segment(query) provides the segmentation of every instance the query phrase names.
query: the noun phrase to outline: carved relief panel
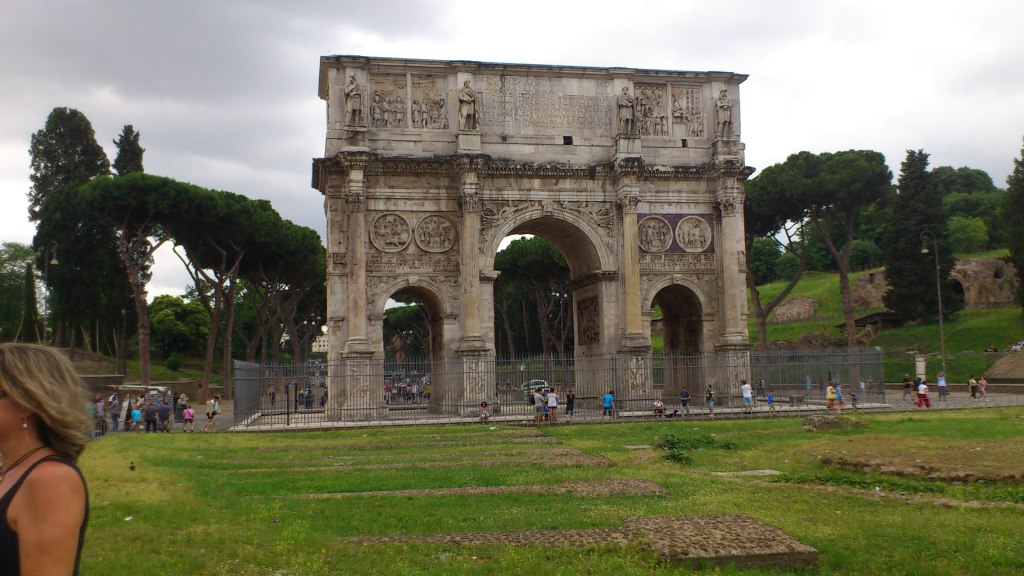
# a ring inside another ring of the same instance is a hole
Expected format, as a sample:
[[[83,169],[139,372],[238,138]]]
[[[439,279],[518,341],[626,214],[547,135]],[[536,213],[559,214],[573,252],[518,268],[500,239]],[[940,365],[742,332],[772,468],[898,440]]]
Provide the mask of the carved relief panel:
[[[396,213],[386,213],[377,217],[373,222],[370,229],[370,240],[375,247],[383,252],[392,253],[401,251],[408,246],[411,236],[410,224],[402,216]]]
[[[373,78],[373,94],[370,106],[371,127],[389,129],[402,128],[406,127],[406,76],[379,76]]]
[[[448,129],[448,123],[445,94],[445,77],[437,76],[412,76],[411,127],[419,129]]]
[[[687,216],[680,220],[676,227],[676,240],[679,245],[685,252],[692,253],[700,253],[706,251],[711,242],[712,236],[711,228],[705,219],[697,216]]]
[[[577,321],[579,344],[584,345],[599,344],[601,340],[600,308],[597,296],[579,300],[577,307]]]
[[[635,95],[634,111],[639,134],[643,136],[669,136],[669,129],[666,101],[666,89],[664,85],[649,85],[637,84],[635,90]]]
[[[673,124],[676,129],[676,134],[680,134],[688,138],[705,138],[705,123],[703,105],[701,97],[701,91],[700,87],[673,86],[672,91],[672,112]]]
[[[415,237],[416,245],[426,252],[435,253],[447,252],[455,243],[455,229],[447,219],[438,215],[429,215],[422,219],[416,226]]]
[[[654,253],[664,252],[671,246],[673,233],[672,228],[665,219],[658,216],[648,216],[639,222],[638,231],[640,248],[645,252]]]

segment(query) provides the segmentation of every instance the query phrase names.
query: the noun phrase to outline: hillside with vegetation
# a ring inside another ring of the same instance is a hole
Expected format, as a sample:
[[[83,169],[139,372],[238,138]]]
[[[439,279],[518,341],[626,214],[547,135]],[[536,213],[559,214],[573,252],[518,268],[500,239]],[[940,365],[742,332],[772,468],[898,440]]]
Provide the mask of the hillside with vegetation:
[[[966,381],[971,375],[982,374],[1007,354],[1022,354],[1007,351],[1008,345],[1024,338],[1024,311],[1019,307],[962,310],[944,321],[945,344],[947,355],[947,369],[952,382]],[[823,335],[815,341],[829,340],[837,346],[844,345],[842,306],[837,273],[807,272],[786,298],[808,297],[816,300],[819,307],[811,320],[787,323],[768,322],[768,345],[799,346],[799,341],[809,335]],[[888,378],[895,380],[905,373],[914,373],[914,353],[929,354],[928,371],[931,378],[938,371],[940,342],[938,321],[910,323],[900,328],[888,328],[866,338],[865,345],[881,347],[885,354],[885,372]],[[785,282],[778,281],[758,286],[763,297],[772,298],[784,289]],[[857,308],[855,314],[859,317],[882,310],[878,308]],[[756,342],[756,323],[751,317],[750,326],[751,343]],[[851,283],[855,283],[859,277],[877,270],[851,273]],[[984,352],[988,347],[996,347],[1000,352]],[[994,256],[999,252],[974,256]]]

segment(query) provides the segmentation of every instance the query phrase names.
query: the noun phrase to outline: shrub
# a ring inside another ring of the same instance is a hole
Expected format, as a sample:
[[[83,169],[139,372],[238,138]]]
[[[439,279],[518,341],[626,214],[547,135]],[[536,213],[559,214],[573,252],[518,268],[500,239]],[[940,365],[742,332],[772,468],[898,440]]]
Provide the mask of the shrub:
[[[175,372],[179,370],[181,366],[181,362],[177,358],[172,356],[173,357],[168,357],[165,361],[165,367],[170,370]]]

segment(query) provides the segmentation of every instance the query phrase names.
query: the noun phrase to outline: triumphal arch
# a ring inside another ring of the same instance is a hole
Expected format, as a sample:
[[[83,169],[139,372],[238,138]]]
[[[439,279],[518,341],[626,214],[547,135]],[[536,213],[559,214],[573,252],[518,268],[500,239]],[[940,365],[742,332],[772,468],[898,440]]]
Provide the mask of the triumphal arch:
[[[383,308],[390,297],[411,297],[423,302],[430,320],[432,356],[461,367],[458,378],[435,383],[431,404],[474,408],[492,391],[495,329],[493,309],[494,259],[502,239],[511,234],[537,234],[560,248],[573,276],[576,362],[618,357],[624,394],[642,397],[651,395],[651,310],[660,310],[665,352],[732,354],[741,367],[747,346],[743,210],[744,182],[753,170],[745,166],[741,134],[739,86],[747,76],[723,72],[697,72],[334,56],[321,58],[319,92],[328,109],[325,154],[313,162],[313,186],[324,193],[328,240],[328,343],[330,361],[339,363],[331,379],[329,409],[362,412],[379,403]]]

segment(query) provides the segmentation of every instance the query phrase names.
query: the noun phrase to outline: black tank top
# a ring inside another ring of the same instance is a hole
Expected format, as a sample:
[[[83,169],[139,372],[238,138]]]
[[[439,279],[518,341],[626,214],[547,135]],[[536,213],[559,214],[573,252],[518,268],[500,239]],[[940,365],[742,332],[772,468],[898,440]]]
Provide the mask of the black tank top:
[[[0,574],[7,576],[20,576],[20,564],[18,548],[18,535],[12,529],[7,520],[9,505],[25,480],[40,463],[48,461],[54,461],[62,463],[73,468],[82,480],[85,489],[85,482],[79,469],[71,462],[57,456],[51,455],[43,458],[32,464],[4,496],[0,500]],[[79,564],[89,512],[88,493],[86,487],[85,513],[79,535],[76,557],[73,575],[77,576],[79,572]]]

